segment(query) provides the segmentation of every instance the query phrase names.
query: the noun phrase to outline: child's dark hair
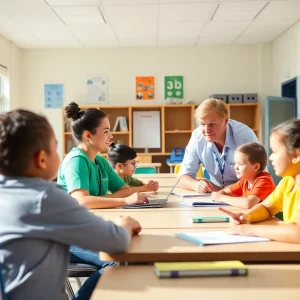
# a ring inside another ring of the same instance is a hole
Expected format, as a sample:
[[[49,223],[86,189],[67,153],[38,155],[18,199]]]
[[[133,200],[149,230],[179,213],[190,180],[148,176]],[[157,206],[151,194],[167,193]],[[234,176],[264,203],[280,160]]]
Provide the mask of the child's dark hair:
[[[95,135],[95,129],[101,125],[102,119],[107,118],[106,114],[102,111],[98,109],[94,108],[89,108],[84,110],[80,110],[79,105],[74,102],[69,103],[64,109],[65,117],[72,120],[71,123],[72,132],[74,140],[78,143],[82,141],[82,135],[84,131],[88,131]]]
[[[50,151],[50,140],[52,132],[52,128],[46,118],[29,111],[18,109],[0,115],[0,173],[7,176],[24,176],[29,167],[29,163],[39,151],[43,150],[48,154]]]
[[[298,119],[292,119],[287,121],[286,121],[278,125],[274,128],[273,129],[271,134],[276,134],[284,145],[287,147],[289,153],[291,153],[296,149],[300,149],[300,120]]]
[[[265,149],[264,146],[258,143],[247,143],[238,147],[236,151],[238,151],[244,154],[248,157],[249,162],[252,164],[259,163],[260,165],[259,171],[261,172],[262,171],[266,168],[267,162],[267,154]]]
[[[112,167],[115,168],[116,164],[119,163],[126,163],[127,160],[131,160],[136,158],[138,156],[137,155],[136,151],[132,148],[126,145],[120,144],[116,144],[112,143],[109,148],[108,155],[108,159]]]

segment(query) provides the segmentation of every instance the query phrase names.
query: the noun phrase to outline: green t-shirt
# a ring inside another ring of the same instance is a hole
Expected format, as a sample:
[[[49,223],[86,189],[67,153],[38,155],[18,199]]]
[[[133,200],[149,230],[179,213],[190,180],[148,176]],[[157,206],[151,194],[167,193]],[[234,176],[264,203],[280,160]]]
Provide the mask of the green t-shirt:
[[[125,183],[129,186],[137,187],[142,186],[143,186],[143,182],[138,179],[134,178],[130,176],[125,176],[124,179]]]
[[[95,162],[91,161],[84,151],[78,148],[73,148],[66,156],[59,168],[57,183],[69,193],[78,189],[88,190],[91,196],[95,196],[106,195],[108,190],[109,190],[113,193],[121,188],[125,185],[123,180],[120,178],[109,164],[106,159],[99,155],[96,155]]]

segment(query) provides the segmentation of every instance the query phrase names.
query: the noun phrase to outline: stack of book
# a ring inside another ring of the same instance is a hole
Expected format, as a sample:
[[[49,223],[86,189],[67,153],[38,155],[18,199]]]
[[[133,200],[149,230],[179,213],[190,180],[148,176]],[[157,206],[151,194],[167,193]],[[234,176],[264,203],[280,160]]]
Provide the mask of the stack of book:
[[[113,132],[119,131],[126,132],[128,131],[127,121],[125,116],[119,116],[121,117],[117,117],[113,130]]]

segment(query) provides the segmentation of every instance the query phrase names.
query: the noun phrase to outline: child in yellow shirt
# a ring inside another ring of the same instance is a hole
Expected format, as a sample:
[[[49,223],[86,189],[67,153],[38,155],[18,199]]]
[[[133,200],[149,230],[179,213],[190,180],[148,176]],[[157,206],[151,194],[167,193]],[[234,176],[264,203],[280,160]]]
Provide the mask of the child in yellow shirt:
[[[138,161],[136,160],[137,154],[135,150],[127,145],[117,144],[112,143],[109,148],[108,155],[108,160],[110,164],[114,169],[120,178],[122,178],[126,184],[130,187],[133,192],[142,192],[157,191],[159,186],[158,182],[151,180],[147,183],[143,182],[136,178],[132,177],[136,168]]]
[[[283,178],[273,192],[261,203],[256,205],[245,213],[233,213],[219,207],[219,209],[231,216],[232,225],[229,229],[229,233],[242,235],[266,237],[278,241],[300,244],[300,152],[300,119],[293,119],[280,124],[272,130],[270,141],[270,146],[273,153],[269,156],[277,176],[282,176]],[[251,225],[251,223],[267,220],[279,212],[283,212],[284,225]]]

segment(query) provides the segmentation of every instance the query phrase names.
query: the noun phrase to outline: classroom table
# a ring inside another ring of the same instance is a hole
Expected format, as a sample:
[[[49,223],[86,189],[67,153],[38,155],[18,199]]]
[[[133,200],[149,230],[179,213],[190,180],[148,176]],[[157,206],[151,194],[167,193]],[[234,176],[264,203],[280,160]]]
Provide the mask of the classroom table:
[[[138,236],[133,236],[131,244],[127,252],[120,254],[114,254],[110,255],[102,252],[100,254],[101,259],[105,261],[130,262],[145,262],[168,261],[192,261],[233,260],[240,260],[246,262],[300,262],[300,245],[296,244],[283,243],[274,241],[246,243],[204,246],[199,246],[176,237],[175,233],[197,232],[202,231],[208,231],[208,228],[198,229],[189,228],[191,229],[144,229]],[[209,231],[224,230],[221,228],[210,228]],[[274,220],[269,220],[262,223],[269,224],[273,224]]]
[[[193,223],[190,221],[190,217],[209,216],[225,216],[225,214],[215,208],[211,210],[196,211],[192,210],[187,211],[173,210],[165,210],[159,209],[155,212],[146,210],[146,209],[138,211],[134,210],[113,211],[111,210],[93,212],[98,216],[100,216],[106,220],[113,220],[120,215],[125,216],[130,216],[140,222],[143,229],[153,229],[192,228],[227,228],[229,223],[228,222],[216,223]],[[279,221],[276,217],[274,220]]]
[[[107,267],[97,285],[90,300],[107,299],[138,300],[151,300],[153,299],[160,300],[173,299],[171,300],[194,299],[202,299],[213,300],[217,299],[226,300],[241,299],[245,300],[262,299],[280,300],[284,299],[293,300],[298,300],[300,293],[300,286],[299,282],[300,274],[300,265],[286,264],[247,265],[249,276],[229,277],[231,276],[217,277],[209,277],[165,279],[160,279],[155,275],[153,266],[123,266]]]
[[[170,168],[170,172],[171,174],[175,172],[174,171],[175,166],[179,163],[167,163],[167,164]]]
[[[146,211],[157,212],[161,210],[175,210],[186,211],[191,210],[196,211],[200,210],[202,211],[209,210],[207,211],[216,210],[216,207],[195,207],[182,203],[180,197],[172,195],[170,195],[167,202],[160,208],[140,208],[128,209],[124,209],[121,207],[114,208],[108,209],[107,208],[103,209],[92,209],[91,211],[97,213],[100,211],[122,211],[120,212],[129,211]],[[171,189],[170,187],[169,187],[158,188],[160,189],[156,192],[152,192],[146,193],[144,194],[157,198],[166,198]],[[239,211],[243,209],[231,206],[222,206],[228,209],[234,211]],[[176,192],[187,192],[187,190],[184,190],[180,188],[177,188],[173,190]],[[205,199],[205,197],[201,197],[201,199]],[[211,199],[208,196],[207,199]]]

